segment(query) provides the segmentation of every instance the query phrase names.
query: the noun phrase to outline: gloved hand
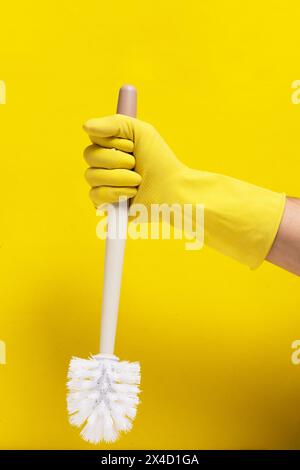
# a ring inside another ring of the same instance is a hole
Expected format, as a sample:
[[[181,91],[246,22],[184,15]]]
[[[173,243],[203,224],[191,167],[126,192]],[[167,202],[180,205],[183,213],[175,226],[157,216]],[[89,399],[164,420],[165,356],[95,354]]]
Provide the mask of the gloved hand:
[[[86,178],[91,187],[90,196],[95,206],[108,202],[117,202],[120,196],[131,198],[133,203],[144,204],[148,209],[151,204],[204,204],[205,224],[204,222],[205,243],[215,249],[253,268],[258,267],[268,254],[278,230],[285,204],[285,195],[268,190],[227,176],[191,169],[180,162],[153,126],[137,119],[121,115],[88,120],[83,126],[94,144],[85,149],[85,158],[90,167],[86,173]]]

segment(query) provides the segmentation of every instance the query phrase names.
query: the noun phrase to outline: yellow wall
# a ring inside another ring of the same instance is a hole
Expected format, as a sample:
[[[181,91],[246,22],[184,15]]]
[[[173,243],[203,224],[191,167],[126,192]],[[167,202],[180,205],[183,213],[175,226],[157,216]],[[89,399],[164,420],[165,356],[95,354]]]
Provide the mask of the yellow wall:
[[[48,0],[0,3],[0,79],[6,81],[7,103],[0,106],[0,306],[0,339],[6,343],[6,365],[0,365],[0,448],[94,448],[80,439],[78,431],[69,426],[65,408],[65,375],[71,355],[85,356],[97,351],[104,245],[95,235],[97,218],[87,196],[88,188],[83,177],[85,167],[81,151],[89,143],[80,126],[85,119],[114,112],[118,86],[129,81],[139,89],[139,117],[154,123],[185,164],[231,175],[291,195],[299,195],[299,128],[300,106],[291,102],[291,82],[300,78],[299,23],[300,6],[298,1],[159,1]],[[132,432],[110,447],[117,449],[158,448],[300,448],[300,367],[291,364],[291,341],[300,338],[300,291],[298,278],[266,263],[256,273],[210,250],[186,251],[182,241],[130,241],[127,248],[118,337],[117,352],[124,359],[142,361],[142,403]],[[194,142],[187,145],[189,134],[196,136]]]

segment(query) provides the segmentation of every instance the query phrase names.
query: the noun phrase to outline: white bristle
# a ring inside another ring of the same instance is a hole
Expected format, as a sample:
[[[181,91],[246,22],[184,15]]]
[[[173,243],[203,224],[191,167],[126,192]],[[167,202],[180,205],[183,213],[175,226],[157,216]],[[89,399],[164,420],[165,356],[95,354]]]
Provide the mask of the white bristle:
[[[139,402],[140,366],[138,362],[132,363],[102,358],[98,355],[88,359],[72,358],[69,366],[67,387],[69,391],[67,399],[70,424],[79,427],[84,425],[80,435],[89,442],[96,444],[101,441],[112,442],[118,438],[119,432],[128,432],[132,426],[132,420],[136,417],[137,406]]]

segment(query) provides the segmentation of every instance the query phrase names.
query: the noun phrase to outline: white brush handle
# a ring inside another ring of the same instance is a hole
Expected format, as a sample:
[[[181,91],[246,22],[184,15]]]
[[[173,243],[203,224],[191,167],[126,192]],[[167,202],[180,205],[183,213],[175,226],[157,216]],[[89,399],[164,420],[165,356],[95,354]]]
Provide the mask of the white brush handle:
[[[100,354],[113,355],[115,342],[121,285],[125,245],[127,234],[128,212],[128,206],[127,199],[108,208],[107,233],[105,256],[103,297],[102,308],[100,346]],[[135,88],[130,85],[123,85],[119,91],[117,114],[123,114],[135,117],[136,113],[137,94]]]

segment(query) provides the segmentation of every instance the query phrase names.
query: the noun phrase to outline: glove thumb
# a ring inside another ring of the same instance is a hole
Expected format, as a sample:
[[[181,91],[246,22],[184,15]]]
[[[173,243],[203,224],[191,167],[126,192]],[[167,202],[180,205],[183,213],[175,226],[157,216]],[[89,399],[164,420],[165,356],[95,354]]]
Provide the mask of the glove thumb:
[[[116,115],[100,118],[90,119],[84,123],[83,128],[90,136],[107,137],[118,137],[133,140],[134,135],[133,130],[133,118],[119,114],[114,114]]]

